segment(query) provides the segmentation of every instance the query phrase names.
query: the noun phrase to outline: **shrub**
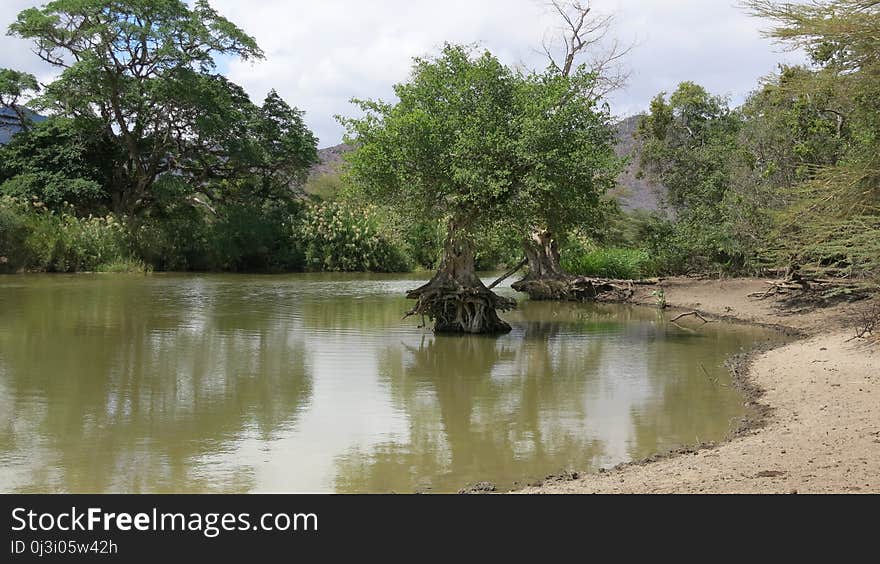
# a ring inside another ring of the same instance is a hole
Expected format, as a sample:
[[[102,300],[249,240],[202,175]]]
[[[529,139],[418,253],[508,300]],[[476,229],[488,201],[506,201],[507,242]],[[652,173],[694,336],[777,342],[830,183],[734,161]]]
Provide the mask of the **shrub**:
[[[6,196],[0,196],[0,272],[14,272],[25,267],[28,261],[28,252],[26,243],[29,230],[26,218],[21,206],[16,199]]]
[[[392,236],[381,222],[375,206],[368,205],[355,209],[340,203],[326,202],[314,202],[307,205],[304,216],[295,228],[295,237],[303,247],[306,268],[315,271],[351,271],[402,272],[410,270],[410,261],[404,250],[392,240]]]
[[[35,200],[29,202],[4,195],[0,201],[0,258],[0,267],[4,271],[29,270],[59,272],[90,271],[99,270],[103,265],[129,259],[130,255],[126,228],[114,216],[78,218],[72,213],[72,209],[67,203],[59,212],[47,210],[43,202]]]
[[[243,271],[283,271],[302,270],[304,261],[300,243],[293,238],[292,227],[298,218],[292,206],[268,204],[260,205],[230,205],[218,210],[220,215],[211,225],[209,237],[212,254],[212,269]]]

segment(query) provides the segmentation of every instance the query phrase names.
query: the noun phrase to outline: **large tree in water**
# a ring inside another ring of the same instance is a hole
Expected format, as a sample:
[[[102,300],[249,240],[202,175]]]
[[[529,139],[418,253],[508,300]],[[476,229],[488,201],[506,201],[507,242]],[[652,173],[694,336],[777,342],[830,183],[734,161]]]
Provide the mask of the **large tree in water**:
[[[463,333],[504,333],[511,329],[496,313],[515,307],[515,301],[496,295],[484,285],[475,272],[474,236],[507,214],[518,187],[516,152],[519,125],[518,106],[519,78],[488,52],[476,55],[467,47],[447,45],[436,58],[416,59],[410,80],[393,88],[400,101],[395,105],[372,101],[355,101],[366,114],[361,119],[342,119],[357,150],[350,155],[350,168],[354,181],[370,198],[393,206],[415,218],[443,218],[447,230],[441,263],[432,281],[408,294],[418,302],[411,313],[433,318],[436,332]]]
[[[521,128],[518,146],[518,161],[525,172],[520,179],[520,187],[510,213],[514,224],[519,226],[529,270],[525,277],[513,285],[514,289],[530,294],[531,299],[554,300],[594,298],[596,290],[592,284],[585,284],[562,269],[558,243],[560,236],[575,228],[593,226],[602,219],[603,195],[614,186],[623,162],[614,152],[614,133],[607,105],[601,103],[591,91],[596,85],[596,76],[582,67],[569,74],[551,67],[543,73],[523,77],[520,98]]]

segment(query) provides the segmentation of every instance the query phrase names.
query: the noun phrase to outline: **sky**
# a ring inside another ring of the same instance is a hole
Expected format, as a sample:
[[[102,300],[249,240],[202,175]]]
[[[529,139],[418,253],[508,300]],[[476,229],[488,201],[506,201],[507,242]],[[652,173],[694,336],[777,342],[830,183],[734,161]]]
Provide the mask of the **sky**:
[[[559,20],[541,0],[211,0],[215,9],[256,38],[267,58],[257,62],[222,60],[219,68],[235,82],[243,86],[258,104],[273,87],[288,103],[305,111],[306,122],[319,138],[321,148],[338,144],[344,132],[334,115],[357,115],[350,98],[378,98],[393,101],[392,85],[407,79],[413,57],[435,54],[444,42],[476,43],[492,52],[507,64],[542,69],[547,63],[541,47],[544,38],[559,26]],[[592,0],[595,12],[615,15],[611,34],[624,44],[635,45],[624,62],[630,73],[627,87],[609,96],[612,112],[620,118],[646,110],[651,99],[660,91],[672,92],[681,81],[691,80],[739,105],[760,80],[774,71],[780,62],[796,63],[804,60],[801,54],[789,52],[760,35],[769,23],[751,17],[736,6],[735,0]],[[54,71],[32,54],[29,42],[0,34],[0,66],[33,72],[42,81],[50,80]],[[37,0],[2,0],[0,27],[5,30],[20,10],[43,3]]]

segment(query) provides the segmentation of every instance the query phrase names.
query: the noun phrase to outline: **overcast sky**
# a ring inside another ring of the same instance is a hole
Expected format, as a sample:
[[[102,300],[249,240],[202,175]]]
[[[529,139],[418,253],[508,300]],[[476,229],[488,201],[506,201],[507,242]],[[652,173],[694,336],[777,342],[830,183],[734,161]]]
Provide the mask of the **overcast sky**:
[[[321,147],[339,144],[343,131],[332,116],[355,111],[348,102],[351,97],[392,99],[391,85],[407,78],[412,57],[433,53],[444,41],[464,43],[478,42],[506,63],[542,68],[546,63],[540,49],[544,35],[560,23],[540,0],[212,0],[213,7],[257,39],[267,59],[256,63],[233,61],[224,63],[223,69],[232,80],[244,86],[256,103],[261,101],[269,89],[274,88],[290,103],[306,111],[306,121],[319,137]],[[621,117],[644,111],[657,92],[674,90],[679,81],[692,80],[737,103],[782,61],[799,62],[799,55],[786,52],[759,34],[768,24],[738,10],[735,0],[593,0],[596,11],[616,14],[612,33],[623,42],[637,44],[626,61],[631,73],[628,87],[610,97],[612,112]],[[30,71],[45,81],[52,73],[31,51],[28,42],[0,35],[0,66]],[[35,0],[2,0],[0,26],[4,31],[21,9],[43,3]]]

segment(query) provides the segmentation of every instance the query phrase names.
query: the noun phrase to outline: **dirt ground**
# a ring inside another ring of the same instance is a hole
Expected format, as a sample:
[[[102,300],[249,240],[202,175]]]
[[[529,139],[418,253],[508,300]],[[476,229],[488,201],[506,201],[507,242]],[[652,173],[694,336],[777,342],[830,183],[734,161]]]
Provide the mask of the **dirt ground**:
[[[795,306],[772,297],[761,301],[747,295],[767,289],[765,280],[745,279],[701,281],[674,279],[662,283],[668,305],[683,311],[697,310],[709,316],[795,329],[803,338],[779,348],[754,354],[746,370],[749,383],[760,391],[759,402],[766,406],[764,424],[716,447],[665,457],[653,462],[633,463],[573,480],[549,479],[541,486],[527,488],[516,493],[814,493],[880,492],[880,343],[876,340],[854,339],[856,314],[878,299],[820,307]],[[634,301],[656,303],[651,287],[640,289]],[[699,324],[699,320],[692,318],[680,323]]]

